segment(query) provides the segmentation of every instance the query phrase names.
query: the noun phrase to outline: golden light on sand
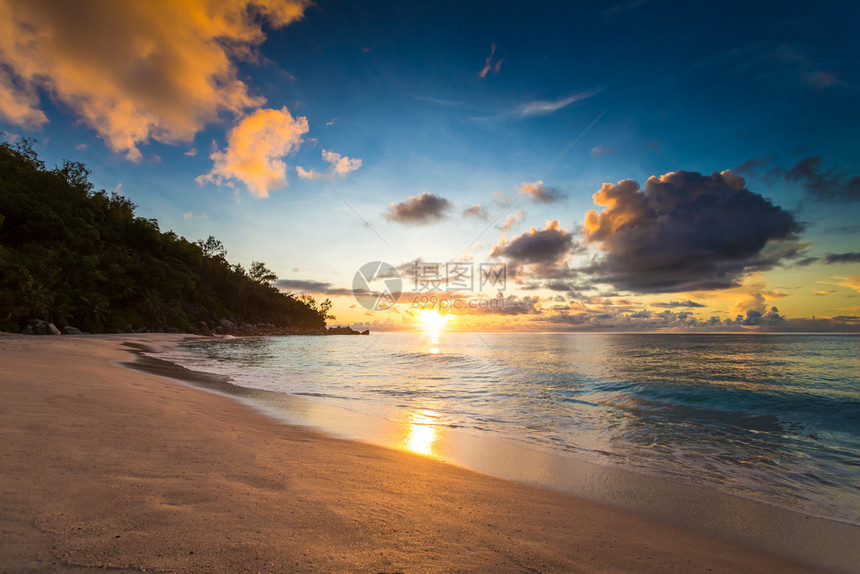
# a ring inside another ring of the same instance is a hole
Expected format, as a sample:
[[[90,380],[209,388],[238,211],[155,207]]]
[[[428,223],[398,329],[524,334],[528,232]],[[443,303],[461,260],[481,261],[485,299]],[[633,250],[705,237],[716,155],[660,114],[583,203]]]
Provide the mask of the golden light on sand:
[[[409,451],[428,456],[432,456],[437,439],[437,430],[435,423],[437,416],[435,412],[428,410],[423,410],[410,413],[408,421],[408,433],[402,447]]]

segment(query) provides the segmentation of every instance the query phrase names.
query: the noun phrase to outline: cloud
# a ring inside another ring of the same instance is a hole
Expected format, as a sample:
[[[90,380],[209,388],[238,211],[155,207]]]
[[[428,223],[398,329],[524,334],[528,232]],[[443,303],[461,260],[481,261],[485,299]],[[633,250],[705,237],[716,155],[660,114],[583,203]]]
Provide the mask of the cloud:
[[[493,298],[487,299],[472,308],[468,306],[463,307],[464,314],[489,315],[525,315],[538,314],[541,312],[540,305],[540,297],[536,296],[528,296],[518,297],[514,295],[510,295],[505,297],[500,293]]]
[[[547,222],[545,229],[537,229],[533,227],[528,231],[508,241],[504,237],[492,248],[491,257],[503,257],[513,262],[521,264],[553,264],[561,262],[571,251],[574,245],[571,234],[562,228],[557,220]]]
[[[491,70],[496,75],[500,70],[501,65],[504,59],[498,60],[494,60],[494,55],[497,48],[495,44],[491,44],[491,51],[485,62],[485,64],[481,71],[478,72],[478,76],[484,79]]]
[[[334,287],[331,283],[309,280],[298,280],[280,279],[274,283],[275,287],[287,292],[336,296],[342,296],[353,295],[352,289]]]
[[[852,289],[860,293],[860,275],[850,277],[838,277],[839,281],[838,285]]]
[[[36,129],[48,122],[48,118],[42,111],[38,109],[39,99],[34,86],[20,80],[16,81],[0,66],[0,118],[12,124],[28,129]],[[0,50],[0,60],[5,60],[3,52]],[[4,40],[0,40],[1,45]]]
[[[531,183],[522,182],[519,188],[519,193],[524,196],[537,203],[543,203],[547,204],[557,202],[565,198],[564,194],[556,188],[544,186],[543,181],[539,180]]]
[[[856,263],[860,262],[860,252],[846,252],[848,253],[833,254],[829,254],[824,257],[822,261],[826,264],[843,263]]]
[[[344,176],[347,174],[360,168],[363,160],[355,158],[350,158],[334,152],[323,149],[322,152],[322,158],[327,162],[331,164],[333,173],[339,176]]]
[[[599,157],[603,155],[615,153],[615,149],[610,147],[596,146],[592,148],[590,153],[596,157]]]
[[[773,160],[773,156],[766,156],[768,157],[752,158],[745,161],[731,171],[737,174],[755,176],[759,168],[763,168],[770,164]]]
[[[795,265],[802,266],[806,266],[815,263],[831,264],[854,263],[860,262],[860,252],[845,252],[847,253],[829,254],[819,257],[815,256],[811,257],[807,257],[796,262]]]
[[[331,165],[330,169],[325,174],[331,177],[343,176],[360,168],[363,160],[355,158],[350,158],[337,153],[323,149],[322,152],[322,158]],[[297,173],[300,178],[314,180],[321,179],[325,175],[313,169],[308,170],[298,165],[296,168]]]
[[[788,181],[800,183],[809,194],[819,200],[843,201],[847,202],[860,200],[860,176],[849,178],[832,168],[822,170],[822,158],[818,156],[809,156],[799,161],[789,169],[778,167],[774,168],[767,173],[770,177],[781,177]]]
[[[0,58],[6,71],[0,77],[0,113],[12,123],[26,127],[41,125],[48,119],[38,108],[38,89],[69,108],[114,150],[137,162],[142,156],[137,146],[153,139],[163,143],[189,142],[208,123],[216,121],[222,113],[238,115],[248,108],[260,106],[265,100],[249,93],[247,85],[239,78],[235,60],[254,60],[256,47],[264,41],[263,24],[278,28],[300,19],[310,0],[262,0],[190,1],[150,0],[143,2],[102,2],[97,0],[59,3],[50,0],[0,1]]]
[[[77,151],[82,152],[86,151],[88,149],[88,145],[84,143],[82,143],[74,146]]]
[[[300,166],[296,167],[297,174],[300,178],[314,180],[319,179],[323,176],[321,173],[315,170],[306,170]]]
[[[298,150],[302,142],[302,137],[308,130],[308,120],[304,117],[294,118],[284,106],[281,110],[269,109],[260,109],[242,119],[227,135],[228,145],[224,151],[214,150],[210,157],[214,162],[212,170],[207,174],[199,176],[196,180],[199,184],[209,182],[220,185],[236,180],[243,182],[251,194],[259,198],[268,197],[270,189],[287,185],[286,164],[279,159]]]
[[[185,219],[197,219],[208,220],[209,216],[208,215],[204,213],[205,214],[196,215],[191,212],[188,212],[183,215],[184,220]]]
[[[197,148],[191,148],[185,152],[184,151],[184,155],[188,157],[192,157],[196,156],[197,152]]]
[[[742,314],[752,311],[756,312],[760,314],[765,312],[766,308],[766,302],[763,292],[751,289],[743,295],[744,298],[738,301],[732,308],[732,312]]]
[[[514,214],[507,217],[503,225],[499,226],[496,226],[496,229],[500,230],[503,234],[509,232],[513,227],[517,223],[523,219],[526,213],[521,209]]]
[[[700,308],[705,307],[705,305],[688,299],[686,300],[676,301],[656,302],[648,304],[653,307],[664,308]]]
[[[447,199],[425,192],[420,195],[411,197],[400,203],[391,203],[385,216],[388,221],[406,224],[414,224],[421,225],[426,224],[444,219],[452,205]]]
[[[786,320],[779,314],[777,307],[770,307],[767,311],[763,312],[756,310],[747,310],[745,315],[738,315],[734,321],[737,325],[747,326],[776,325]],[[726,321],[730,323],[731,319]]]
[[[600,247],[604,254],[594,259],[589,267],[580,270],[591,274],[597,280],[628,291],[650,293],[722,289],[739,285],[740,278],[752,272],[769,269],[784,259],[795,256],[803,248],[792,244],[773,247],[770,242],[793,239],[802,228],[792,215],[759,195],[746,189],[744,179],[728,171],[705,176],[695,172],[679,171],[648,179],[641,192],[637,181],[625,180],[615,185],[607,183],[593,196],[595,203],[606,207],[601,213],[591,209],[585,216],[585,240]]]
[[[523,105],[518,108],[517,113],[521,118],[546,115],[553,113],[576,102],[590,98],[602,90],[596,89],[578,93],[553,101],[538,100]]]
[[[469,208],[465,209],[463,212],[463,217],[472,217],[486,221],[488,220],[490,215],[487,209],[478,203]]]

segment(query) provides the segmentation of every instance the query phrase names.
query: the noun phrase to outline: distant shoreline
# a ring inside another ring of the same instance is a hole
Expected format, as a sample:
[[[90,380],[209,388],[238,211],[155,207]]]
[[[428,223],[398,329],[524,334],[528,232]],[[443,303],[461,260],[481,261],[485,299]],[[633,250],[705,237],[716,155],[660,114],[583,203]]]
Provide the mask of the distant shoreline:
[[[181,342],[185,335],[115,335],[79,337],[0,337],[3,362],[0,378],[0,430],[6,443],[0,465],[6,510],[0,519],[0,569],[21,570],[88,571],[107,567],[123,570],[157,569],[184,572],[210,569],[280,571],[495,571],[499,572],[605,570],[650,572],[670,568],[685,571],[807,572],[813,570],[781,558],[625,512],[531,486],[489,477],[408,453],[329,437],[305,428],[283,424],[236,401],[186,386],[163,376],[197,375],[152,357],[141,362],[161,376],[126,369],[129,340],[138,351]],[[215,386],[227,381],[206,377]]]

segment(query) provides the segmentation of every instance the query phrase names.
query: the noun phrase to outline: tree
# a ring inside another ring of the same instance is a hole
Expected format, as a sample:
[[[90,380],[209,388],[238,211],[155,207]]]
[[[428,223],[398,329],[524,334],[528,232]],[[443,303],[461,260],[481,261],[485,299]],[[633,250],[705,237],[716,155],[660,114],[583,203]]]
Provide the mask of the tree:
[[[135,216],[135,205],[125,197],[103,191],[93,191],[85,165],[67,161],[52,170],[47,170],[32,148],[30,140],[23,139],[16,146],[0,141],[0,330],[18,331],[32,317],[52,321],[60,328],[71,325],[93,332],[166,328],[186,330],[203,321],[210,323],[224,317],[239,323],[269,323],[295,331],[323,329],[329,306],[316,304],[312,307],[273,288],[269,283],[277,278],[262,262],[253,262],[250,275],[241,265],[231,265],[226,259],[227,250],[214,236],[192,243],[172,232],[161,232],[157,220]]]
[[[196,242],[197,245],[201,247],[205,256],[215,258],[217,259],[226,257],[227,251],[222,242],[218,240],[211,234],[205,241],[201,239]]]
[[[260,283],[271,283],[278,280],[276,275],[262,262],[252,261],[248,274],[251,279]]]

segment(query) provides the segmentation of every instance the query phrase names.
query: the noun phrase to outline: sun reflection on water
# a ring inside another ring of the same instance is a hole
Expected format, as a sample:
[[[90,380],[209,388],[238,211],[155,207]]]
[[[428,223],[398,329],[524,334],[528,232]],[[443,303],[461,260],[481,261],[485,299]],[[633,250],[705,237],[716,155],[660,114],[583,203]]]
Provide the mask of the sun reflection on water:
[[[401,444],[401,447],[412,452],[428,456],[434,456],[434,451],[438,438],[437,422],[438,414],[431,410],[412,411],[408,417],[405,437]]]

